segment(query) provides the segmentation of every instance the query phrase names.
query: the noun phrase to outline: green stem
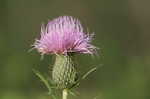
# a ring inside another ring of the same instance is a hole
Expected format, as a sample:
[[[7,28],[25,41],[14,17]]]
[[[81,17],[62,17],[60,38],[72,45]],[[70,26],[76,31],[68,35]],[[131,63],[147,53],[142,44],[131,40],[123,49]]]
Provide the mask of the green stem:
[[[68,94],[68,90],[67,89],[63,89],[62,94],[62,99],[67,99]]]

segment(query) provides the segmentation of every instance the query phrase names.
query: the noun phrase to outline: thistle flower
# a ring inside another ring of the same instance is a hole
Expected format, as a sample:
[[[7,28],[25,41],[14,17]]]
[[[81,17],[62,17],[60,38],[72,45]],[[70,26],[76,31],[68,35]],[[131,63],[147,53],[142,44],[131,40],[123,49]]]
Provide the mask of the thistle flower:
[[[87,53],[91,54],[95,51],[95,47],[94,46],[90,44],[93,36],[93,34],[91,35],[88,34],[83,31],[83,28],[78,19],[76,19],[70,16],[60,16],[62,17],[58,17],[58,18],[48,22],[47,26],[45,27],[42,23],[41,30],[41,35],[40,39],[36,40],[35,45],[34,43],[34,48],[35,48],[42,54],[66,54],[71,52],[80,53]]]
[[[65,90],[64,91],[64,93],[66,93],[66,89],[68,89],[75,85],[78,79],[78,75],[74,58],[74,54],[71,53],[75,53],[92,54],[95,52],[96,48],[96,47],[91,44],[91,39],[92,41],[93,34],[90,35],[90,34],[84,32],[83,28],[79,20],[74,18],[70,16],[61,16],[51,21],[50,20],[46,26],[42,24],[41,29],[41,34],[40,39],[37,39],[34,44],[33,46],[43,55],[46,54],[52,54],[56,55],[56,59],[53,67],[52,74],[52,79],[57,88]]]

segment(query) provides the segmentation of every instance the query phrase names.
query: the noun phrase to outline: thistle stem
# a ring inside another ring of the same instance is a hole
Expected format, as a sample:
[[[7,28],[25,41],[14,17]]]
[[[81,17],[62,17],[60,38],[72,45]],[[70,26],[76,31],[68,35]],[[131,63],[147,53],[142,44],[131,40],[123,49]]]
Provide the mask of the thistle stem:
[[[67,89],[63,89],[62,94],[62,99],[67,99],[68,94],[68,90]]]

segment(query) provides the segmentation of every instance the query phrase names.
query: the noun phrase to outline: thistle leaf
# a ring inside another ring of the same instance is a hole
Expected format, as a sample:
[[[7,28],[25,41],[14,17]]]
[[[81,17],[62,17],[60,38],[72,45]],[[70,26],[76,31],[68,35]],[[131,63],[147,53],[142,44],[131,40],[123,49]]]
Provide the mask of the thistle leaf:
[[[69,90],[69,93],[74,96],[77,96],[76,93],[72,92],[74,91]]]
[[[98,69],[99,68],[95,67],[91,69],[84,74],[81,79],[84,79],[90,74]]]
[[[57,99],[55,95],[52,95],[52,97],[53,99]]]
[[[39,78],[44,84],[48,90],[48,94],[51,95],[52,91],[52,89],[47,79],[38,71],[34,69],[33,70],[33,71],[38,78],[39,76]]]
[[[81,80],[83,80],[87,77],[92,73],[98,69],[98,65],[97,67],[95,67],[91,69],[84,74],[83,74],[81,78],[79,78],[77,82],[71,87],[68,89],[71,89],[77,86],[79,86]]]

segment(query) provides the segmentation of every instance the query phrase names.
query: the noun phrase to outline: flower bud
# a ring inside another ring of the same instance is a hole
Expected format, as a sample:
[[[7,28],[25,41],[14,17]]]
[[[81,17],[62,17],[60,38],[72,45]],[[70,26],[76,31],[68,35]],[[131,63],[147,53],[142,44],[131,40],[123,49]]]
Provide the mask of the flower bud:
[[[56,87],[60,89],[64,89],[72,87],[76,82],[77,78],[77,72],[75,66],[74,57],[70,55],[56,55],[56,58],[52,73],[52,78]]]

